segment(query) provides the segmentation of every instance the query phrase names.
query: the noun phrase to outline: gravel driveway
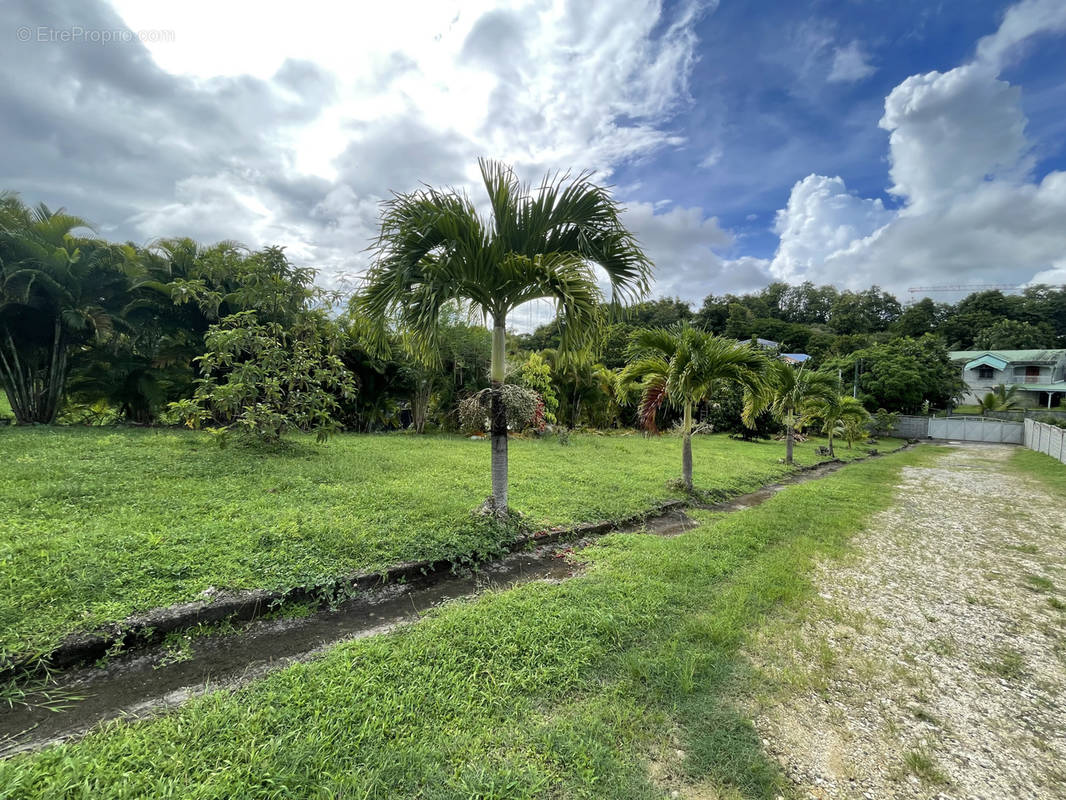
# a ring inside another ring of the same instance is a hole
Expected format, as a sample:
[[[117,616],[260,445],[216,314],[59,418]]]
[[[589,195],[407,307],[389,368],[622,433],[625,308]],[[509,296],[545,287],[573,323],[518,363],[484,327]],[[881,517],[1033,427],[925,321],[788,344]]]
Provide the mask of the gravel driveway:
[[[966,798],[997,799],[1066,798],[1066,498],[1052,496],[1044,485],[1012,469],[1010,445],[956,445],[924,467],[906,467],[895,507],[876,516],[856,540],[852,558],[821,565],[817,573],[818,597],[801,615],[775,624],[751,646],[750,656],[774,689],[758,699],[754,718],[768,752],[779,760],[803,798]]]

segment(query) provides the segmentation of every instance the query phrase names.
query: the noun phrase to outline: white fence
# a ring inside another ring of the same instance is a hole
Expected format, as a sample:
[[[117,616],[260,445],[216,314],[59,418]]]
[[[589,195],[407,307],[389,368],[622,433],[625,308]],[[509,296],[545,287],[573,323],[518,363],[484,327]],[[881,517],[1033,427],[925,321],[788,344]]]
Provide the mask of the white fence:
[[[1048,455],[1066,464],[1066,430],[1055,426],[1026,419],[1024,423],[1024,445],[1028,448]]]
[[[935,439],[1022,444],[1025,436],[1023,423],[976,417],[967,417],[953,416],[929,418],[928,436]],[[1033,421],[1026,420],[1025,426]]]

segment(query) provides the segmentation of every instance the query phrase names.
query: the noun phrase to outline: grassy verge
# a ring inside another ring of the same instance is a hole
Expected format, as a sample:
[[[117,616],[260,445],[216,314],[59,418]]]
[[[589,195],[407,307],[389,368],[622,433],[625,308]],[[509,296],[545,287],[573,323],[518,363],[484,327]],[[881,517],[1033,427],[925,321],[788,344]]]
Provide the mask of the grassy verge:
[[[1060,496],[1066,496],[1066,466],[1057,460],[1042,453],[1024,448],[1018,448],[1011,457],[1011,466],[1024,475],[1034,478],[1042,482],[1051,490]]]
[[[855,465],[819,481],[790,487],[759,507],[735,514],[700,513],[701,526],[671,540],[629,533],[612,535],[582,553],[591,563],[588,574],[561,584],[535,583],[445,606],[425,620],[392,634],[339,645],[319,660],[287,669],[239,691],[209,694],[158,720],[132,725],[113,723],[81,741],[0,763],[0,786],[8,797],[364,798],[663,797],[670,787],[704,781],[744,797],[772,798],[784,788],[776,763],[764,756],[756,733],[729,701],[745,672],[738,648],[769,611],[783,603],[798,603],[811,591],[805,576],[814,558],[838,551],[874,512],[890,504],[900,467],[925,458],[925,448]]]
[[[302,439],[281,452],[263,453],[236,446],[221,450],[204,435],[187,432],[83,429],[9,429],[0,431],[0,655],[48,650],[70,631],[90,629],[139,611],[195,599],[210,587],[280,589],[325,583],[340,575],[424,558],[447,559],[500,546],[487,527],[473,525],[470,513],[487,495],[489,444],[455,437],[343,436],[320,448]],[[665,482],[680,471],[680,442],[671,436],[649,441],[638,436],[574,436],[567,447],[553,441],[515,440],[511,446],[511,502],[537,527],[632,515],[672,495]],[[699,488],[733,493],[752,489],[785,473],[781,443],[743,443],[716,436],[698,438],[693,447]],[[797,451],[800,464],[816,461],[814,439]]]

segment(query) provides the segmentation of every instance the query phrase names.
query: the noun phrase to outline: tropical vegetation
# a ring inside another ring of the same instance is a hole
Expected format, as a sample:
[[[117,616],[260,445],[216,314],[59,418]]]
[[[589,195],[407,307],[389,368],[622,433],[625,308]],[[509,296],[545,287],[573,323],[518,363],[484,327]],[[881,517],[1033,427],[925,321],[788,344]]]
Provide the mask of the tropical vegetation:
[[[825,404],[830,403],[841,394],[838,379],[830,374],[810,371],[803,366],[795,367],[782,361],[774,361],[770,366],[770,374],[764,390],[765,404],[776,419],[784,425],[786,448],[786,464],[793,464],[794,442],[796,431],[805,421],[811,409],[825,410]]]
[[[630,345],[630,361],[618,376],[619,393],[624,397],[640,391],[639,418],[644,428],[653,432],[657,430],[656,418],[662,405],[667,404],[682,410],[682,483],[689,492],[693,490],[693,467],[691,443],[694,423],[693,410],[698,403],[713,400],[716,391],[729,384],[740,385],[746,393],[744,420],[749,425],[762,406],[767,389],[766,376],[771,363],[761,351],[749,344],[703,332],[686,323],[679,323],[669,328],[639,330],[634,333]]]
[[[456,301],[492,324],[490,378],[492,385],[491,437],[492,494],[485,507],[501,517],[508,514],[506,411],[501,390],[506,373],[506,327],[509,314],[521,305],[545,297],[555,302],[562,348],[577,348],[588,341],[599,318],[603,298],[593,267],[600,268],[611,286],[612,302],[640,297],[648,288],[652,266],[620,219],[619,208],[606,189],[591,182],[589,174],[547,176],[536,191],[521,182],[510,167],[483,159],[479,164],[492,215],[485,220],[465,194],[429,188],[396,196],[385,206],[374,262],[355,306],[383,331],[390,323],[414,337],[424,358],[433,362],[441,309]]]

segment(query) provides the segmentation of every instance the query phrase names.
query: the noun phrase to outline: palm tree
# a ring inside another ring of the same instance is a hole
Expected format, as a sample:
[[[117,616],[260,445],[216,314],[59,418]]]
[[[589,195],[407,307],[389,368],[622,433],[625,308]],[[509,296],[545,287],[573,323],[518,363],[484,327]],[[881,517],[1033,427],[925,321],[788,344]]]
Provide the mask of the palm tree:
[[[849,423],[854,421],[861,424],[870,418],[870,414],[859,400],[847,395],[836,394],[832,396],[812,400],[808,406],[808,411],[823,422],[822,431],[827,434],[829,455],[835,456],[833,440],[836,433],[844,434]]]
[[[138,255],[133,247],[73,235],[73,230],[89,227],[83,219],[41,205],[29,209],[13,196],[0,197],[0,379],[19,423],[53,423],[65,391],[69,353],[77,346],[110,338],[119,319],[118,315],[129,291],[131,277],[141,272]]]
[[[495,161],[478,161],[491,213],[484,219],[466,195],[453,190],[425,189],[395,196],[384,207],[380,234],[375,247],[375,259],[355,306],[384,329],[389,321],[416,335],[422,356],[434,361],[439,318],[444,308],[457,301],[492,321],[491,383],[492,387],[491,442],[492,495],[485,508],[499,516],[507,515],[507,438],[506,413],[500,389],[505,377],[505,329],[509,313],[521,304],[540,298],[555,300],[564,348],[578,347],[585,343],[598,317],[602,296],[593,267],[600,267],[611,285],[612,300],[630,301],[647,292],[652,265],[620,219],[620,209],[606,189],[591,182],[589,174],[548,176],[535,191],[520,182],[511,169]]]
[[[794,433],[804,418],[804,414],[814,402],[830,400],[840,394],[839,380],[830,374],[808,371],[804,366],[794,367],[783,361],[773,361],[770,372],[769,393],[766,398],[771,412],[786,428],[786,464],[793,464]]]
[[[645,429],[654,431],[656,414],[664,403],[683,410],[682,482],[689,491],[693,489],[691,441],[694,406],[710,398],[723,382],[737,383],[745,388],[744,422],[750,426],[767,392],[763,381],[770,362],[758,349],[732,339],[716,336],[681,322],[667,328],[643,329],[633,332],[629,350],[629,362],[618,376],[619,395],[624,398],[637,388],[641,390],[639,417]]]
[[[1008,388],[1004,384],[1000,384],[978,401],[978,406],[983,417],[987,412],[1010,411],[1019,408],[1020,403],[1017,397],[1018,385],[1013,385]]]

